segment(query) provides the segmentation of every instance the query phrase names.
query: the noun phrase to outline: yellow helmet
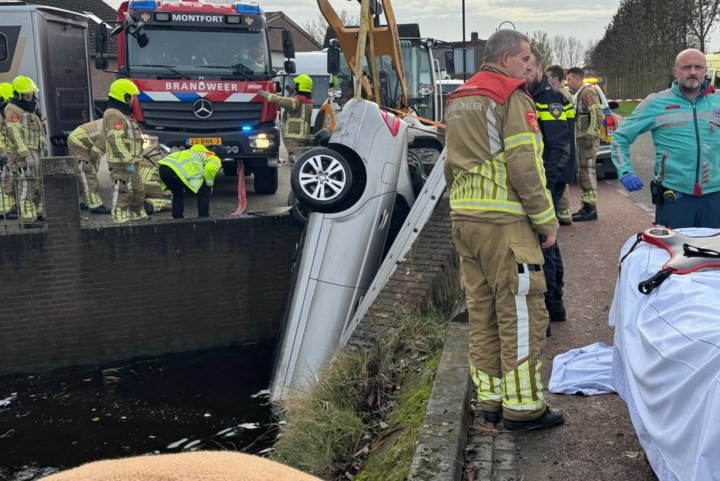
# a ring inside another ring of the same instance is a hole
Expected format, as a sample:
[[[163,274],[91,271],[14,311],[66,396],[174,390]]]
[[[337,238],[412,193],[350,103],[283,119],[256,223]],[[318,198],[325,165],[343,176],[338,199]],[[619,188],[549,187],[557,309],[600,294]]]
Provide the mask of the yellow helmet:
[[[10,82],[0,83],[0,103],[7,102],[14,97],[14,91],[13,86]]]
[[[34,81],[30,77],[24,76],[17,76],[13,81],[12,85],[15,92],[21,95],[24,94],[31,94],[35,93],[39,91],[39,89]]]
[[[125,78],[116,80],[110,85],[109,92],[109,97],[124,103],[129,104],[132,100],[133,96],[138,95],[139,91],[136,85],[131,81]]]
[[[300,92],[310,93],[312,92],[313,82],[310,76],[306,74],[301,74],[296,77],[294,81],[296,90]]]

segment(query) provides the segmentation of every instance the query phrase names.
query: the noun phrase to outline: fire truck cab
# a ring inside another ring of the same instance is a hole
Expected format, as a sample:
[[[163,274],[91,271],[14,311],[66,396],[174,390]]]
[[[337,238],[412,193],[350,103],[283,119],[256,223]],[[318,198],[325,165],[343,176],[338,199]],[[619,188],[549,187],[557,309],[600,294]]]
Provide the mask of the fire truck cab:
[[[133,81],[141,91],[134,106],[134,114],[146,134],[158,137],[160,142],[170,147],[187,148],[195,144],[225,146],[227,153],[222,165],[226,175],[237,175],[237,162],[242,161],[246,170],[253,173],[256,194],[274,194],[277,189],[277,172],[280,138],[277,123],[277,107],[257,94],[261,90],[272,91],[275,73],[271,59],[265,14],[257,3],[212,3],[207,0],[188,0],[172,2],[163,0],[130,0],[122,3],[118,10],[117,26],[110,35],[118,35],[118,74]],[[283,31],[284,56],[294,58],[294,48],[290,32]],[[97,52],[104,52],[102,42],[107,39],[107,29],[99,26]],[[101,55],[95,67],[106,68],[107,63]],[[294,63],[288,60],[284,70],[294,70]]]

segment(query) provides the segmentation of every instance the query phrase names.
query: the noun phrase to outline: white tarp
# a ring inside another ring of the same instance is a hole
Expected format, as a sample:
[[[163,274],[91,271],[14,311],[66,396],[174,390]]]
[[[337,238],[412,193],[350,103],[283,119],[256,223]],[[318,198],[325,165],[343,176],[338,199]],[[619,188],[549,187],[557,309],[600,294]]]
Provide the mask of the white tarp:
[[[637,284],[657,273],[670,255],[660,248],[641,242],[622,264],[609,316],[610,324],[615,326],[613,370],[613,385],[628,405],[632,421],[649,460],[660,480],[701,481],[720,480],[720,269],[710,269],[685,275],[672,275],[649,295],[640,294]],[[690,236],[711,235],[719,231],[708,229],[684,229],[678,231]],[[635,240],[634,236],[625,243],[620,256],[626,255]]]
[[[587,346],[574,349],[558,355],[553,360],[551,377],[548,386],[548,390],[553,393],[562,394],[580,394],[588,396],[615,392],[612,383],[611,377],[613,352],[612,348],[600,342]]]

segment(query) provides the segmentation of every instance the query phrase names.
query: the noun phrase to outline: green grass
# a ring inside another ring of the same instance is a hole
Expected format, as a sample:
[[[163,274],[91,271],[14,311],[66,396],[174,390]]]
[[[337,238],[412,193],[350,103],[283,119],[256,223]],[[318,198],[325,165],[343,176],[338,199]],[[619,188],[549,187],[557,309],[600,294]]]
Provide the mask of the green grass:
[[[395,471],[408,474],[419,430],[421,426],[443,343],[449,314],[447,310],[439,309],[422,314],[401,311],[392,317],[393,327],[367,352],[341,351],[324,371],[309,392],[285,400],[283,408],[287,422],[271,456],[274,460],[326,479],[332,477],[349,465],[360,448],[370,443],[370,455],[366,473],[357,479],[392,481],[396,480]]]
[[[632,102],[619,102],[619,108],[613,111],[615,113],[627,117],[632,113],[639,103],[639,102],[636,101]]]

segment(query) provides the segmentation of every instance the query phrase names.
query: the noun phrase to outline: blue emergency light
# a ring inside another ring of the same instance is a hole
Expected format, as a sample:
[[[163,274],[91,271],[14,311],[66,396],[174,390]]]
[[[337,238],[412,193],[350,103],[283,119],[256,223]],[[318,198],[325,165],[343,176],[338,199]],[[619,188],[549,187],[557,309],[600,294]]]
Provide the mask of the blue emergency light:
[[[256,4],[242,3],[236,3],[236,9],[238,13],[245,14],[252,14],[259,15],[261,14],[261,10],[260,6]]]
[[[128,5],[128,9],[146,9],[153,10],[157,8],[157,0],[131,0]]]
[[[245,133],[252,131],[252,126],[246,125],[244,126],[242,126],[242,132]]]

